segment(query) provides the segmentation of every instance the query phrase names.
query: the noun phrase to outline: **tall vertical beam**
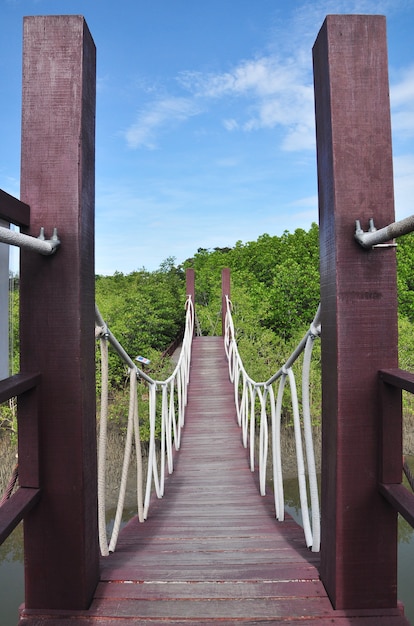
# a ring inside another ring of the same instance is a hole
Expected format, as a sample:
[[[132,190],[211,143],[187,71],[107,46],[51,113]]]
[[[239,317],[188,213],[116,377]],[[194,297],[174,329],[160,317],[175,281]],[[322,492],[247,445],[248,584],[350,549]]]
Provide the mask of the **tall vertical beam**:
[[[95,46],[82,16],[38,16],[24,18],[21,198],[31,206],[30,234],[37,236],[42,226],[49,237],[56,226],[62,243],[55,256],[46,258],[23,249],[21,255],[21,371],[41,371],[39,393],[39,452],[42,495],[40,504],[29,514],[24,524],[25,552],[26,609],[84,609],[88,607],[99,577],[97,518],[94,333],[94,177],[96,58]],[[30,442],[21,442],[20,455],[30,454]],[[29,419],[30,403],[24,403],[22,419]]]
[[[313,48],[315,92],[320,229],[322,325],[322,423],[322,534],[321,575],[334,606],[339,609],[352,608],[396,607],[397,515],[377,491],[379,432],[378,369],[397,367],[397,315],[395,250],[391,247],[364,251],[354,240],[355,220],[359,219],[363,228],[367,228],[369,218],[374,218],[376,227],[380,228],[394,221],[393,179],[385,18],[381,16],[330,15],[325,20]]]
[[[193,268],[186,268],[186,293],[187,297],[190,296],[194,307],[195,307],[195,272]],[[195,336],[196,332],[196,326],[194,323],[194,328],[193,333]]]
[[[187,268],[186,271],[186,292],[187,296],[191,296],[193,304],[194,304],[195,298],[195,272],[193,268]]]
[[[225,332],[226,305],[226,295],[230,299],[231,295],[230,292],[231,288],[230,269],[228,268],[223,268],[222,271],[222,334],[224,338]]]
[[[0,242],[0,380],[6,379],[9,375],[9,287],[9,245]],[[0,219],[0,226],[8,228],[9,224]]]

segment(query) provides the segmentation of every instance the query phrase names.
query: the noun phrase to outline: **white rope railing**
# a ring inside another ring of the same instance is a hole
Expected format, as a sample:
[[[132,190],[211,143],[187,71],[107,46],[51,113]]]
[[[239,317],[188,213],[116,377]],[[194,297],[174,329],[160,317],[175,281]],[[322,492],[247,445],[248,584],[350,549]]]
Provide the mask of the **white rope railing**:
[[[230,379],[233,383],[238,422],[242,432],[242,440],[245,447],[249,446],[251,472],[255,469],[257,421],[256,411],[260,404],[258,461],[260,492],[262,496],[266,494],[266,485],[267,460],[269,445],[269,422],[271,426],[273,483],[274,487],[275,511],[278,520],[284,521],[284,498],[281,447],[281,421],[283,396],[287,380],[290,388],[293,416],[300,499],[303,525],[306,543],[316,553],[320,548],[320,511],[316,468],[312,432],[309,396],[309,378],[312,350],[315,338],[320,335],[320,306],[308,331],[291,355],[280,369],[266,382],[256,382],[247,373],[238,350],[231,310],[231,301],[226,297],[227,305],[225,327],[225,349],[229,364]],[[302,380],[302,408],[303,438],[305,443],[306,463],[302,442],[302,429],[298,396],[296,382],[292,367],[303,351]],[[312,522],[309,516],[305,465],[307,464]],[[275,395],[274,385],[279,379],[278,391]]]
[[[107,327],[96,307],[95,336],[100,339],[102,376],[101,381],[101,408],[98,447],[98,525],[101,555],[106,556],[115,549],[121,525],[132,449],[132,443],[134,439],[137,463],[137,514],[141,523],[147,518],[153,485],[158,499],[164,495],[165,462],[169,473],[173,472],[173,451],[180,448],[181,430],[184,425],[192,342],[194,331],[194,306],[190,296],[186,302],[186,313],[185,330],[180,355],[173,373],[164,381],[155,380],[138,368]],[[130,390],[129,411],[122,472],[117,506],[114,523],[109,544],[107,539],[106,520],[106,462],[108,403],[108,346],[109,342],[128,367],[130,376]],[[147,469],[147,474],[144,482],[143,463],[140,436],[137,393],[137,377],[148,383],[149,397],[149,418],[150,434]],[[161,412],[159,416],[161,423],[161,440],[156,442],[157,406],[157,396],[161,392]]]

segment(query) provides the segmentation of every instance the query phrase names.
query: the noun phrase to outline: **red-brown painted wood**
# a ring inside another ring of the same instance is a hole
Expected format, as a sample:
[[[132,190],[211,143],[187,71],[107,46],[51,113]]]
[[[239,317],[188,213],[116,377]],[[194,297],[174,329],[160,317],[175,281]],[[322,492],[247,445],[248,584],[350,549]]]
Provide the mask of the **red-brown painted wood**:
[[[393,508],[399,512],[414,529],[414,494],[410,491],[402,484],[380,484],[379,487],[381,492],[388,501],[392,504]]]
[[[193,304],[195,301],[195,273],[194,269],[190,268],[186,268],[186,292],[187,296],[191,296]]]
[[[26,374],[26,375],[19,373],[0,381],[0,403],[3,403],[13,397],[29,391],[39,384],[40,378],[40,374]]]
[[[379,371],[380,429],[380,438],[378,468],[378,477],[379,483],[394,484],[402,482],[403,460],[402,397],[402,388],[405,387],[406,381],[398,376],[402,371],[398,369]],[[408,386],[411,386],[413,377],[410,375],[407,381]]]
[[[0,508],[0,544],[3,543],[26,514],[40,499],[40,490],[23,487],[20,487]]]
[[[377,484],[380,431],[378,391],[378,369],[397,367],[397,328],[396,261],[394,248],[363,249],[354,241],[355,219],[367,231],[369,218],[374,218],[376,227],[380,228],[394,221],[393,179],[385,18],[381,16],[353,15],[330,15],[325,20],[314,47],[314,59],[321,260],[323,430],[322,443],[322,534],[321,575],[336,608],[393,607],[397,601],[397,514],[379,493]]]
[[[17,199],[6,192],[0,189],[0,219],[7,221],[19,226],[28,227],[30,224],[30,207],[26,204]]]
[[[224,337],[225,331],[225,321],[227,306],[226,299],[226,295],[230,300],[231,296],[231,289],[230,268],[223,268],[222,273],[222,334]]]
[[[21,198],[31,209],[29,234],[37,236],[42,225],[48,238],[56,226],[62,243],[55,255],[47,258],[23,249],[21,255],[21,372],[41,371],[41,382],[38,388],[39,420],[39,455],[42,496],[40,502],[27,516],[24,523],[25,553],[26,606],[31,608],[81,609],[88,606],[99,578],[99,557],[97,531],[95,388],[94,291],[94,142],[95,120],[95,46],[82,16],[37,16],[24,18]],[[19,406],[19,420],[28,425],[38,402],[35,397]],[[33,441],[23,435],[19,445],[20,459],[30,457]],[[31,480],[27,471],[25,480]]]
[[[197,625],[218,623],[222,625],[276,623],[302,624],[306,623],[371,626],[408,626],[399,608],[367,611],[334,611],[319,577],[318,567],[319,557],[306,549],[302,530],[289,516],[282,524],[274,518],[273,496],[259,496],[257,475],[250,472],[247,451],[242,447],[240,430],[237,426],[232,387],[229,381],[222,337],[196,337],[194,341],[188,402],[181,449],[176,456],[175,472],[167,478],[164,498],[151,502],[148,520],[141,525],[135,517],[122,531],[115,553],[102,560],[101,580],[89,611],[74,613],[46,612],[52,622],[60,625],[109,626],[116,624]],[[30,626],[45,626],[45,613],[27,611],[21,623]]]

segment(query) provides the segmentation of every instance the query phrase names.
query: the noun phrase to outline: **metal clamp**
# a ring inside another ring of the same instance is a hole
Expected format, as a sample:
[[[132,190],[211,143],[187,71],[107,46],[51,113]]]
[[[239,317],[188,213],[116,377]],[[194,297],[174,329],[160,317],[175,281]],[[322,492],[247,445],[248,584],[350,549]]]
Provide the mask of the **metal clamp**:
[[[396,233],[405,234],[405,232],[399,232],[397,228],[401,223],[394,223],[384,228],[377,230],[374,223],[374,219],[370,217],[368,231],[365,232],[361,227],[360,220],[356,220],[356,225],[354,238],[365,249],[377,248],[381,247],[384,248],[397,247],[394,237],[399,235]],[[407,233],[414,229],[414,223],[411,229],[406,231]]]
[[[54,227],[52,238],[48,240],[45,239],[44,228],[42,227],[38,238],[27,235],[4,227],[0,227],[0,242],[34,251],[46,256],[54,254],[60,245],[60,241],[57,234],[57,229]]]

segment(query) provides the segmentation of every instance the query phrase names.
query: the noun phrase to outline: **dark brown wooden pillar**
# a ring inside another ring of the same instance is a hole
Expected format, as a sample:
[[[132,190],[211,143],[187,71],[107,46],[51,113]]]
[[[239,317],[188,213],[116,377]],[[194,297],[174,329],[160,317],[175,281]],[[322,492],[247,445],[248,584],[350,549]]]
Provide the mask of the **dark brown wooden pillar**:
[[[194,304],[195,300],[195,273],[194,269],[190,268],[186,268],[186,292],[187,296],[191,296],[193,304]]]
[[[222,335],[224,336],[225,332],[225,328],[226,306],[227,306],[226,301],[226,295],[230,299],[231,295],[230,291],[231,289],[230,268],[223,268],[222,273]]]
[[[314,46],[314,61],[320,226],[322,326],[323,443],[322,474],[322,534],[321,575],[335,608],[396,607],[397,515],[377,491],[379,433],[378,370],[397,366],[397,317],[395,249],[391,247],[363,250],[354,240],[355,220],[359,219],[363,228],[367,231],[369,218],[374,218],[376,227],[380,228],[394,221],[393,182],[385,18],[381,16],[330,16],[326,18]]]
[[[192,301],[194,308],[195,306],[195,270],[192,268],[187,268],[186,271],[186,292],[187,296],[191,296]],[[196,326],[194,323],[194,329],[193,333],[195,336],[196,332]]]
[[[42,373],[39,393],[40,429],[39,454],[40,460],[41,502],[24,521],[26,594],[25,605],[27,609],[83,609],[88,607],[99,576],[97,517],[94,334],[94,172],[96,59],[94,43],[82,16],[42,16],[24,18],[22,142],[21,173],[21,198],[31,206],[30,235],[38,236],[40,227],[45,227],[46,238],[51,237],[53,228],[57,227],[61,246],[53,257],[43,257],[30,251],[21,251],[21,371]],[[30,456],[31,441],[22,441],[19,456]],[[24,404],[20,420],[30,419],[30,406]]]

